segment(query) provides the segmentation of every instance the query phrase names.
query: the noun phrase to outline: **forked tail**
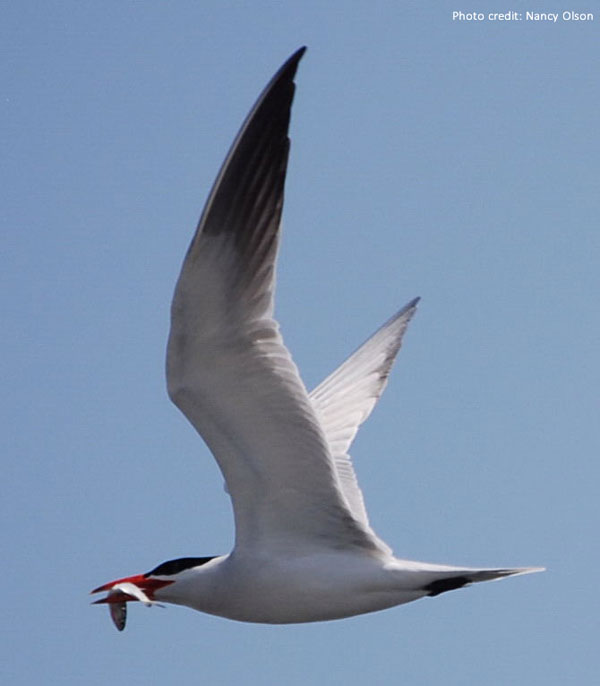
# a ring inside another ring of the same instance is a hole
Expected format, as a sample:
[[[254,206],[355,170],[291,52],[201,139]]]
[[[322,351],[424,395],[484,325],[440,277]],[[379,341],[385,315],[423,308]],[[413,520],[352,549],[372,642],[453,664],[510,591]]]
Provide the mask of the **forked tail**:
[[[421,588],[429,596],[433,597],[445,592],[465,587],[474,583],[498,580],[509,576],[520,575],[543,571],[546,568],[540,567],[529,567],[527,568],[497,569],[484,569],[456,568],[451,571],[425,572],[430,578]]]

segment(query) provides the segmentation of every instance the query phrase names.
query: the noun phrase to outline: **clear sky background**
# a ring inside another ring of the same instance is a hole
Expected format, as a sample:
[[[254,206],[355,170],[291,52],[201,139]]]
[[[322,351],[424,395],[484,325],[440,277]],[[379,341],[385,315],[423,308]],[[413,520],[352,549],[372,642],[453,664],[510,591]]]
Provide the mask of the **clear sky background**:
[[[599,9],[596,3],[414,2],[120,1],[4,2],[2,25],[2,321],[2,625],[0,676],[4,684],[116,685],[215,684],[487,684],[592,684],[598,679],[599,369]],[[233,521],[220,474],[205,445],[166,397],[163,368],[169,305],[178,270],[210,186],[233,137],[261,89],[287,56],[304,43],[309,47],[298,73],[277,298],[277,316],[308,386],[314,386],[396,309],[418,294],[422,299],[384,397],[354,444],[353,455],[374,527],[400,557],[481,566],[546,565],[547,573],[486,584],[372,615],[321,624],[279,627],[239,624],[173,606],[165,610],[131,606],[126,632],[115,631],[105,607],[90,607],[88,590],[113,578],[146,571],[168,558],[229,552]],[[452,9],[484,12],[592,10],[594,22],[453,22]]]

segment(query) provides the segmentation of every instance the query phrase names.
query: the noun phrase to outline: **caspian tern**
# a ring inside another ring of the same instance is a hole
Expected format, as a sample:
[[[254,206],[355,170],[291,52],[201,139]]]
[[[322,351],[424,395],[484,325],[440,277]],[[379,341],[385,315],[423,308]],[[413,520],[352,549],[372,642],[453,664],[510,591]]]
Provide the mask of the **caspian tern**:
[[[244,122],[217,177],[186,256],[173,298],[167,357],[168,394],[209,446],[222,471],[233,506],[236,532],[234,550],[227,556],[182,558],[162,563],[148,573],[117,579],[92,591],[109,593],[97,603],[108,603],[117,629],[125,628],[127,602],[136,600],[148,605],[161,602],[188,606],[199,611],[246,622],[293,623],[329,620],[380,610],[480,582],[537,571],[542,567],[486,569],[448,566],[398,559],[371,528],[348,451],[357,431],[380,397],[418,298],[400,310],[309,395],[273,318],[275,271],[289,145],[288,132],[296,69],[306,48],[301,48],[284,63],[260,96]]]

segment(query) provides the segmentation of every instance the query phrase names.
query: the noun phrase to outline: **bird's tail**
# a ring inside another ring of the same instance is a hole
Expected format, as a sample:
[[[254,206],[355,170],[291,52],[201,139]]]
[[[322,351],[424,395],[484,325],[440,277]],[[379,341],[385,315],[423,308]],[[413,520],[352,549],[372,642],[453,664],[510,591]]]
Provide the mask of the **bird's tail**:
[[[442,568],[437,571],[423,570],[424,577],[429,577],[421,587],[421,590],[426,592],[427,596],[435,596],[448,591],[458,589],[479,582],[498,580],[509,576],[520,575],[543,571],[546,568],[540,567],[527,567],[523,568],[482,569],[464,568]]]

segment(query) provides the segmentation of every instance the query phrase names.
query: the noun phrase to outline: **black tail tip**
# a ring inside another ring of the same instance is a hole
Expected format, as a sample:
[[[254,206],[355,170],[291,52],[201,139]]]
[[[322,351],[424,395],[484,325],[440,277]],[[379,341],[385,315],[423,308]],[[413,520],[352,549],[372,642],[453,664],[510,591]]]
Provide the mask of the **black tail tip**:
[[[430,583],[423,587],[423,590],[426,591],[428,596],[433,597],[449,591],[459,589],[471,583],[471,579],[463,575],[464,576],[459,576],[442,579],[439,579]]]

